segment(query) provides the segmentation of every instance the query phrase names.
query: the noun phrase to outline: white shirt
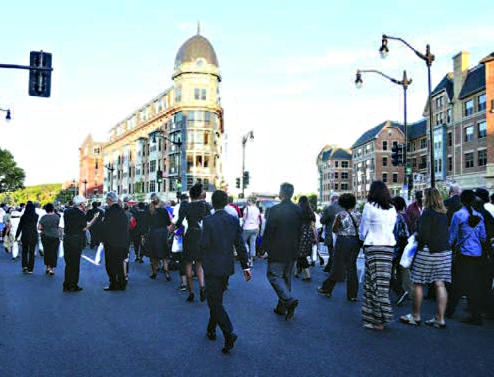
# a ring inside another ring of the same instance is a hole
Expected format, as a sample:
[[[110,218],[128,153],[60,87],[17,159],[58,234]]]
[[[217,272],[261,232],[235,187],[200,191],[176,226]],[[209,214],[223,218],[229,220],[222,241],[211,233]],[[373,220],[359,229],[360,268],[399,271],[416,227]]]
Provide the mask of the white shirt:
[[[397,215],[395,208],[393,207],[387,210],[382,209],[376,204],[366,203],[364,207],[361,222],[359,227],[360,239],[364,241],[364,245],[394,246],[396,242],[393,232]]]
[[[243,218],[244,219],[243,228],[245,230],[252,230],[259,229],[260,223],[260,212],[256,205],[248,205],[245,209],[244,211]]]
[[[494,205],[491,203],[485,203],[484,206],[484,207],[494,218]]]

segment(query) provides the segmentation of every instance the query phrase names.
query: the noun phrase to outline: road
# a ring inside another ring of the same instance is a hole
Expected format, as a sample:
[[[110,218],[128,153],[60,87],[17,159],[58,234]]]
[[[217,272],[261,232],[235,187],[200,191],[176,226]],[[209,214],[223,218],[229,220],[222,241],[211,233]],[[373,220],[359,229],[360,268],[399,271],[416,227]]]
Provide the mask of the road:
[[[149,263],[139,264],[131,262],[128,289],[124,292],[106,292],[102,289],[107,283],[104,266],[93,264],[95,251],[84,250],[85,259],[81,261],[81,286],[85,289],[77,293],[62,293],[64,262],[61,258],[55,276],[45,275],[42,259],[37,256],[34,275],[22,274],[20,260],[14,261],[0,246],[0,376],[107,376],[304,376],[486,376],[493,373],[494,363],[493,357],[494,321],[486,321],[483,327],[463,325],[455,318],[448,321],[446,330],[407,326],[395,321],[383,332],[364,330],[361,323],[360,290],[358,303],[345,301],[345,284],[338,284],[331,298],[318,294],[316,288],[326,276],[321,266],[312,267],[312,282],[293,280],[293,293],[301,301],[291,322],[273,313],[277,299],[265,276],[267,261],[259,260],[254,264],[252,281],[245,282],[238,268],[225,295],[225,304],[239,338],[230,354],[221,354],[223,338],[219,332],[215,343],[205,337],[208,314],[207,304],[197,301],[186,304],[187,293],[179,291],[179,275],[175,270],[169,283],[161,273],[156,281],[150,279]],[[422,318],[427,319],[434,315],[434,302],[425,301]],[[399,308],[395,308],[395,318],[411,311],[409,301]]]

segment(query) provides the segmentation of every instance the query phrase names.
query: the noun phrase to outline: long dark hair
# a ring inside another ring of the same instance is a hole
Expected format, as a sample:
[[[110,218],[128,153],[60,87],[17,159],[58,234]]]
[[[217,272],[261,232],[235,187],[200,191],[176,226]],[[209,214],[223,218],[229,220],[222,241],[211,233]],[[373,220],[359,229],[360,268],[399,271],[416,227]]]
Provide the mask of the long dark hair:
[[[392,199],[389,190],[384,182],[378,180],[372,181],[367,199],[369,203],[374,203],[378,205],[383,209],[387,210],[392,207]]]
[[[473,228],[477,226],[479,223],[481,219],[478,215],[473,215],[472,208],[473,205],[476,199],[475,191],[471,190],[465,190],[460,194],[460,198],[461,202],[465,207],[470,215],[468,219],[468,225]]]
[[[298,204],[301,208],[302,210],[303,218],[311,218],[315,217],[314,212],[308,200],[307,196],[301,196],[299,199]]]

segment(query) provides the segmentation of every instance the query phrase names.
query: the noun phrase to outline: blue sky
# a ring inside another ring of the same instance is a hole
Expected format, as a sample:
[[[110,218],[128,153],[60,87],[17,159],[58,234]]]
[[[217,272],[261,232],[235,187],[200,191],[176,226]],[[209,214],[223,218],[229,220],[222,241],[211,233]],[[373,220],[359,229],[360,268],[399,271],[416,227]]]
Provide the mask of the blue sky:
[[[400,42],[390,42],[390,56],[385,60],[380,59],[378,52],[382,33],[402,37],[423,53],[428,42],[437,58],[432,67],[433,87],[452,67],[452,56],[462,50],[471,51],[470,67],[493,51],[494,27],[487,0],[481,0],[461,7],[442,0],[409,2],[384,0],[380,2],[354,1],[341,2],[323,1],[288,2],[284,1],[251,1],[237,6],[230,1],[190,1],[183,3],[156,1],[86,1],[80,5],[65,1],[27,1],[2,6],[0,63],[28,64],[29,50],[44,50],[53,54],[52,97],[47,99],[27,96],[28,71],[0,69],[0,107],[12,109],[13,121],[7,124],[0,116],[0,147],[11,150],[18,164],[27,172],[26,185],[66,181],[78,177],[78,149],[86,135],[90,133],[97,139],[106,141],[109,129],[143,104],[172,85],[171,77],[175,56],[182,43],[196,33],[197,21],[201,22],[201,34],[210,40],[218,56],[222,77],[221,92],[230,149],[225,164],[225,175],[232,188],[241,168],[241,136],[254,129],[255,139],[246,146],[246,168],[251,173],[251,190],[276,192],[282,181],[294,182],[296,192],[315,192],[317,188],[316,156],[329,143],[348,148],[363,132],[387,119],[403,121],[402,88],[374,74],[364,75],[365,86],[359,90],[354,87],[355,69],[374,68],[400,80],[404,69],[413,80],[408,92],[408,121],[420,120],[427,97],[426,65]]]

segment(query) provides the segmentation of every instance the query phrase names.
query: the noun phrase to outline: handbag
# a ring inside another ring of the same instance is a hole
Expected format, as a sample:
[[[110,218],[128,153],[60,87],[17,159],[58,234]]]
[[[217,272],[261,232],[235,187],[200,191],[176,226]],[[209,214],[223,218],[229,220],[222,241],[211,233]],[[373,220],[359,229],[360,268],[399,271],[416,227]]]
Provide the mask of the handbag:
[[[473,229],[470,233],[462,242],[458,244],[456,242],[456,238],[452,245],[452,257],[453,261],[457,260],[458,257],[461,253],[461,245],[472,235],[473,231]]]
[[[403,251],[402,257],[401,257],[400,261],[400,265],[404,268],[410,268],[417,250],[418,248],[418,242],[416,241],[415,234],[411,234],[413,235],[408,238],[408,242]]]

